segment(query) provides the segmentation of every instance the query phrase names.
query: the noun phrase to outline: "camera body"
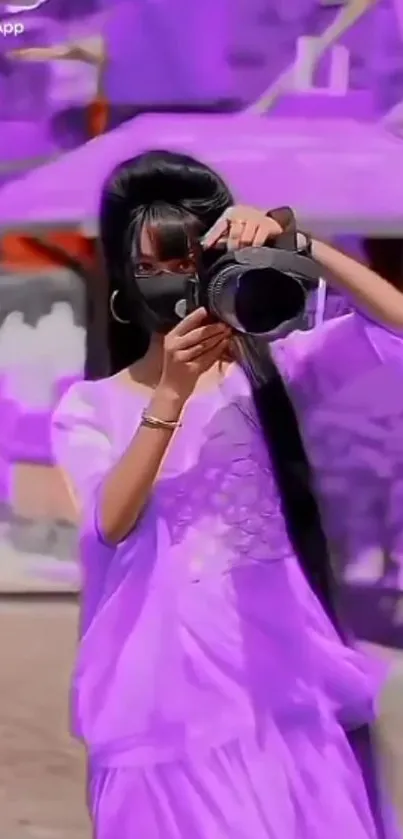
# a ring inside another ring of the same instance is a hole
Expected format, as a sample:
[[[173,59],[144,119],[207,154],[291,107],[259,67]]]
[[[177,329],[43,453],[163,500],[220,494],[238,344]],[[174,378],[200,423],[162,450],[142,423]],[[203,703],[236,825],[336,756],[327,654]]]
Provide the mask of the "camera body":
[[[310,256],[298,252],[294,216],[289,208],[283,208],[279,211],[274,211],[269,215],[287,210],[292,215],[290,228],[275,240],[270,240],[262,247],[248,247],[234,251],[227,251],[226,246],[199,253],[196,275],[188,278],[186,293],[186,308],[187,313],[202,305],[215,318],[226,323],[238,332],[254,336],[266,336],[274,339],[294,328],[304,315],[308,292],[318,285],[320,278],[320,268]]]

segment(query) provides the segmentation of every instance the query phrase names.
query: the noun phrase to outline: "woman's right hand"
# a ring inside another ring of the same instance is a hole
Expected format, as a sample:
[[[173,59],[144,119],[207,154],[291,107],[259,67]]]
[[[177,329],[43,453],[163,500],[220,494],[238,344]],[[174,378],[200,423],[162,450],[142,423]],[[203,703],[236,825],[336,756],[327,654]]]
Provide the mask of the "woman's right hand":
[[[172,394],[184,402],[190,397],[200,376],[211,368],[223,355],[228,346],[233,331],[223,323],[210,323],[205,309],[199,308],[183,319],[166,337],[164,343],[164,355],[163,370],[160,382],[160,388]]]

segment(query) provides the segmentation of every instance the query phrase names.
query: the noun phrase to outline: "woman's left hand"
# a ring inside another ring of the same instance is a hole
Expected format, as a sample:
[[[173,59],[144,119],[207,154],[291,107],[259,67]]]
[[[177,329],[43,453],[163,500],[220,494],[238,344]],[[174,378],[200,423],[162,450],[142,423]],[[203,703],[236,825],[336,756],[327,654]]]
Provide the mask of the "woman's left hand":
[[[240,205],[235,205],[224,212],[202,240],[202,246],[206,249],[226,242],[228,250],[235,250],[249,246],[260,247],[264,245],[267,239],[279,236],[282,232],[281,226],[273,219],[267,216],[261,211],[252,207]]]

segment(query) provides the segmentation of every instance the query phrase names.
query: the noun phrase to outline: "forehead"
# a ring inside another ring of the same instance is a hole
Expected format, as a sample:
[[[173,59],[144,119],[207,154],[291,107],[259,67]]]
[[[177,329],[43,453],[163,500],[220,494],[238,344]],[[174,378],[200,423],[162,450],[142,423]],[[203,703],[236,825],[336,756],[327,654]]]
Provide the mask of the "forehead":
[[[140,254],[144,257],[153,257],[155,254],[155,249],[147,225],[143,225],[140,234],[139,244],[140,248]]]
[[[163,232],[162,241],[160,232],[151,225],[144,224],[141,229],[138,240],[138,256],[144,260],[170,262],[178,260],[188,256],[192,248],[188,235],[181,226],[179,230],[167,230]]]

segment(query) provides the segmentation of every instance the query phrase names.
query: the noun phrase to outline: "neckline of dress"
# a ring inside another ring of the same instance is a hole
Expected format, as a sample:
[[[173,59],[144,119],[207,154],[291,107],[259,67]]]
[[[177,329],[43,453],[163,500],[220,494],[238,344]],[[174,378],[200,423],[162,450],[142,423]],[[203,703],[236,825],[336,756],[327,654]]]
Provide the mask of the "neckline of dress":
[[[209,399],[222,391],[223,387],[235,377],[240,370],[237,364],[233,362],[228,368],[225,373],[221,376],[215,384],[203,390],[198,391],[189,397],[187,405],[192,404]],[[122,393],[127,394],[129,398],[135,398],[136,400],[146,404],[152,399],[153,394],[152,390],[142,386],[131,386],[122,382],[117,380],[119,373],[103,381],[111,383]]]

